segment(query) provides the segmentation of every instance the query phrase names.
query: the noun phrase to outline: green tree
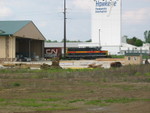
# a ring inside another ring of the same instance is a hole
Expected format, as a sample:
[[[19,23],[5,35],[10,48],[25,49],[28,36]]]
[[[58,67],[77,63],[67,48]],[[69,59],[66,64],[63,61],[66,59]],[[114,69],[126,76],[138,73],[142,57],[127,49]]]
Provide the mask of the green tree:
[[[53,40],[46,40],[45,42],[51,43],[55,42],[54,43],[59,41],[55,40],[51,41]]]
[[[135,37],[134,37],[130,39],[128,37],[127,42],[127,43],[132,45],[140,47],[141,46],[143,46],[143,41]]]
[[[75,41],[77,40],[75,40],[66,40],[66,42],[83,42],[79,40]],[[64,42],[64,40],[63,38],[61,42]]]
[[[143,46],[143,41],[139,39],[138,38],[135,42],[135,46],[139,46],[137,47]]]
[[[145,41],[146,43],[150,43],[150,31],[145,31],[144,33]]]
[[[133,39],[131,39],[127,38],[127,43],[133,45],[135,44],[133,43],[135,43]]]
[[[84,41],[86,42],[92,42],[92,40],[90,39],[88,40]]]

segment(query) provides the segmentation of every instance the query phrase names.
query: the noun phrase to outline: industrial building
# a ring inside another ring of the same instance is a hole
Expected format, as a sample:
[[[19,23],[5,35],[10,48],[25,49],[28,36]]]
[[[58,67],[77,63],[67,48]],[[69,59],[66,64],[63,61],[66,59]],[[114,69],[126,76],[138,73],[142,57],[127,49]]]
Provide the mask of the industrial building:
[[[112,54],[118,54],[120,52],[121,40],[121,0],[93,0],[92,3],[92,18],[91,22],[92,26],[91,31],[92,29],[91,35],[92,39],[92,43],[93,43],[97,46],[103,46],[101,47],[105,50],[107,50]]]
[[[35,59],[44,57],[44,42],[45,38],[32,21],[0,21],[0,61],[15,61],[20,60]]]
[[[137,53],[150,55],[150,44],[148,43],[144,43],[143,46],[139,47],[125,43],[122,43],[121,48],[120,54],[124,54],[123,55],[127,53]]]

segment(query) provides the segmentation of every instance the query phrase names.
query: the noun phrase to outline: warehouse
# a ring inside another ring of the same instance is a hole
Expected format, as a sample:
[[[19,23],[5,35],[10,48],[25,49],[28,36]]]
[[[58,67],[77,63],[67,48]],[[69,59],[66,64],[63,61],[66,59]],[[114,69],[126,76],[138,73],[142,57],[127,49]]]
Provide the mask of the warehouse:
[[[44,52],[44,42],[45,38],[38,29],[32,21],[0,21],[0,61],[18,61],[16,60],[22,61],[29,60],[33,59],[32,60],[43,58]]]

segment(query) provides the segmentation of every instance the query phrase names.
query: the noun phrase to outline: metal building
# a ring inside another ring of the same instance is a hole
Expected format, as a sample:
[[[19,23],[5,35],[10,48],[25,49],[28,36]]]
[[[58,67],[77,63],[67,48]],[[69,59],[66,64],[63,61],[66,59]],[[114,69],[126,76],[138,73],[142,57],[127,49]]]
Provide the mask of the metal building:
[[[45,38],[32,21],[0,21],[0,61],[15,61],[19,59],[23,59],[27,58],[32,59],[38,58],[42,58],[44,54],[44,42]]]

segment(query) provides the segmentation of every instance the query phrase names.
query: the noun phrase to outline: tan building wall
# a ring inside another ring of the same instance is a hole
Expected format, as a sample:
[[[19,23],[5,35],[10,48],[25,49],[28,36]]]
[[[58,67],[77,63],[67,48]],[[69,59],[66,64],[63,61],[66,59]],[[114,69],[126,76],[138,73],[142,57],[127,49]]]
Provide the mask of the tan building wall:
[[[45,38],[44,37],[34,24],[35,23],[30,22],[29,24],[25,26],[20,30],[13,35],[15,36],[25,38],[31,37],[29,38],[33,39],[40,40],[45,40]]]
[[[15,50],[16,52],[15,47],[15,37],[4,36],[2,37],[1,35],[0,40],[0,60],[9,61],[7,60],[12,61],[12,58],[14,61],[15,57],[15,52],[16,54]]]
[[[5,47],[6,49],[5,43],[6,45],[6,37],[1,37],[0,35],[0,58],[5,58],[6,56],[6,50]]]
[[[142,55],[138,56],[125,56],[125,65],[131,65],[129,64],[134,65],[138,65],[142,64]]]
[[[14,59],[16,56],[16,41],[15,37],[9,37],[9,56],[10,60],[12,57]]]

